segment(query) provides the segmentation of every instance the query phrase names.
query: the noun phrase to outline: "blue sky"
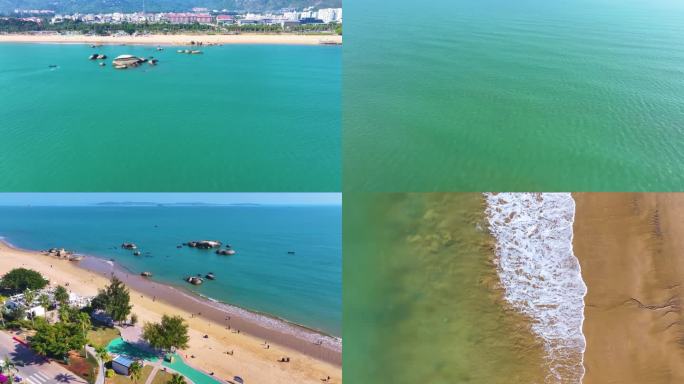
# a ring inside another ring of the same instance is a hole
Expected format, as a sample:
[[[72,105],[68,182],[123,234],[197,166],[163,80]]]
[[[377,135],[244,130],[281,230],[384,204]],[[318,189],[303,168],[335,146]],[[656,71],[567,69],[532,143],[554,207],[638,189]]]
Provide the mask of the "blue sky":
[[[236,204],[246,203],[290,205],[341,205],[342,193],[0,193],[0,206],[32,205],[37,206],[45,205],[50,206],[65,205],[69,206],[80,205],[90,205],[105,202],[138,202],[171,203],[193,203]]]

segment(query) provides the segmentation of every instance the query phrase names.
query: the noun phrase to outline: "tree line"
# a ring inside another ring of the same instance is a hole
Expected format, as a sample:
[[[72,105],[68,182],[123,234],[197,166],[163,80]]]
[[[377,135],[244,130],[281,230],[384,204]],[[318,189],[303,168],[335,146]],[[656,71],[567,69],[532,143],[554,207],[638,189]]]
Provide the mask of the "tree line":
[[[45,18],[41,24],[12,18],[0,19],[0,32],[9,33],[44,32],[48,31],[61,33],[68,32],[77,32],[85,34],[106,35],[122,32],[127,34],[142,33],[173,34],[185,32],[200,33],[309,33],[329,33],[342,34],[341,25],[333,23],[327,24],[307,24],[295,26],[268,25],[264,24],[230,25],[212,25],[196,23],[188,24],[154,23],[111,23],[93,24],[80,21],[66,20],[60,23],[52,24]]]

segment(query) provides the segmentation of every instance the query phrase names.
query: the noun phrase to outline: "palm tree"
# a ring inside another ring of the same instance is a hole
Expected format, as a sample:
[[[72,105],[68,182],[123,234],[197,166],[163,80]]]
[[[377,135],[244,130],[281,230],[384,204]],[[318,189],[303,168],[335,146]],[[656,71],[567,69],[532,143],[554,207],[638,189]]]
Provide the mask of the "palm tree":
[[[55,300],[61,305],[59,306],[65,306],[68,304],[69,300],[69,294],[64,286],[60,285],[56,287],[54,295]]]
[[[23,294],[24,300],[26,305],[29,310],[32,308],[32,303],[34,302],[35,298],[35,292],[27,288],[24,292]],[[34,323],[34,317],[35,317],[33,313],[30,313],[30,317],[32,322],[33,325]]]
[[[77,318],[78,325],[81,330],[83,334],[84,338],[87,337],[87,333],[89,329],[90,329],[92,325],[90,317],[91,316],[84,312],[79,312]]]
[[[47,312],[51,304],[51,302],[49,296],[46,294],[41,294],[38,298],[38,302],[41,307],[43,307],[46,312]]]
[[[132,380],[136,383],[140,380],[142,372],[142,365],[140,362],[136,361],[136,362],[132,363],[130,367],[129,368],[129,372]]]
[[[186,382],[185,378],[181,375],[177,373],[174,373],[171,378],[166,384],[186,384]]]
[[[81,330],[84,340],[88,341],[87,340],[87,334],[90,329],[92,325],[90,317],[87,313],[81,312],[79,312],[76,319],[78,325],[80,330]],[[84,343],[84,354],[87,353],[85,349],[86,345]]]

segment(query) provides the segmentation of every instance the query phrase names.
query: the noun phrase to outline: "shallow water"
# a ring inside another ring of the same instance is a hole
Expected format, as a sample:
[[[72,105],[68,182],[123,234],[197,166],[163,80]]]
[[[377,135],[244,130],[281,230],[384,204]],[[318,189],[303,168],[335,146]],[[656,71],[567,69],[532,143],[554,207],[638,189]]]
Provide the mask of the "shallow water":
[[[345,193],[344,322],[345,345],[343,362],[346,380],[353,382],[438,383],[543,383],[548,372],[542,341],[533,334],[530,320],[514,309],[505,301],[494,262],[494,239],[488,234],[484,200],[482,194],[363,194]]]

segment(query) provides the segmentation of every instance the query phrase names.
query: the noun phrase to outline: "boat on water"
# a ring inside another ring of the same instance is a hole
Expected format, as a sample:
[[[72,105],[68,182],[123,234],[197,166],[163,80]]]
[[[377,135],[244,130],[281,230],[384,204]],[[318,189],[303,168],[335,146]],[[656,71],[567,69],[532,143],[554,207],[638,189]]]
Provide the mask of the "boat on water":
[[[187,282],[193,285],[200,285],[203,283],[203,279],[199,277],[194,276],[190,276],[185,279],[186,281]]]
[[[141,252],[140,251],[136,251],[132,254],[135,256],[140,256],[141,254]]]
[[[210,272],[211,273],[206,274],[205,277],[210,280],[215,280],[215,276],[214,274]]]
[[[194,50],[185,49],[181,50],[177,50],[177,53],[186,54],[200,54],[204,53],[200,50]]]
[[[215,253],[219,255],[226,255],[230,256],[236,254],[236,251],[232,249],[219,249],[221,250],[217,250]]]
[[[146,277],[151,277],[152,275],[152,273],[147,271],[144,272],[143,273],[142,271],[141,276]]]

